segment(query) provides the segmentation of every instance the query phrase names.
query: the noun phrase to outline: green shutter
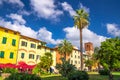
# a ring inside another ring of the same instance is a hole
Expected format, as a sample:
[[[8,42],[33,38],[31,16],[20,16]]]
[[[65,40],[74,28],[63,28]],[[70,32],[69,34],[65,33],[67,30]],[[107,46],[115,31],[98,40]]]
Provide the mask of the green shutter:
[[[2,43],[5,44],[6,44],[7,38],[5,37],[3,37]]]
[[[23,60],[24,56],[24,53],[21,53],[21,57]]]
[[[4,58],[4,51],[1,51],[0,54],[0,58]]]
[[[13,57],[13,54],[15,53],[11,52],[10,53],[10,59],[14,58]]]
[[[16,40],[14,39],[12,39],[12,45],[15,46],[16,44]]]

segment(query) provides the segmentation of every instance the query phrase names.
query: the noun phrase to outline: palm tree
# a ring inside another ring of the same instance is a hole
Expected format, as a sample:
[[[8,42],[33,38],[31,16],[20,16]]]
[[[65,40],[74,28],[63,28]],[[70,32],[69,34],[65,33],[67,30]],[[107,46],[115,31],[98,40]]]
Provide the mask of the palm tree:
[[[72,53],[73,47],[71,43],[65,39],[58,45],[58,51],[60,54],[64,56],[65,62],[66,60],[66,55],[70,55]]]
[[[83,9],[76,10],[76,14],[78,14],[74,16],[74,23],[75,27],[77,27],[79,29],[80,33],[80,44],[81,58],[81,70],[83,70],[83,49],[82,36],[82,29],[88,26],[89,22],[88,20],[89,16],[87,12],[82,8]]]

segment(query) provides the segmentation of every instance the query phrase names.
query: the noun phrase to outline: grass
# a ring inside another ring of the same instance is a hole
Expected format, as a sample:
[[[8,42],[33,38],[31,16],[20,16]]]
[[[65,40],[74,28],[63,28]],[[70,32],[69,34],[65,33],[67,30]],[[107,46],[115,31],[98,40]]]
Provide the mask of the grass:
[[[2,80],[2,77],[0,77],[0,80]]]
[[[100,75],[96,72],[88,72],[89,76],[89,80],[108,80],[108,76],[104,76]],[[57,75],[53,74],[55,75],[42,76],[41,75],[42,80],[67,80],[67,78],[65,78],[59,75]],[[120,72],[113,72],[114,80],[120,80]]]
[[[41,76],[42,80],[67,80],[67,78],[60,76],[62,75],[56,74],[52,74],[50,75],[43,75]],[[108,80],[108,76],[104,76],[100,75],[96,72],[88,72],[89,76],[90,79],[88,80]],[[120,80],[120,72],[113,72],[114,80]],[[1,80],[2,80],[1,76],[0,79]]]

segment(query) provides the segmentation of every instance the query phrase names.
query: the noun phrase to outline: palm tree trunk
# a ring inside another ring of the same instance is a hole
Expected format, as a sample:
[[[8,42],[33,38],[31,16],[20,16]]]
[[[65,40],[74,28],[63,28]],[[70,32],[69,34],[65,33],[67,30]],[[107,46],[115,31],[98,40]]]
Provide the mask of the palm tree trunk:
[[[64,53],[64,57],[65,61],[67,61],[66,58],[66,53]]]
[[[81,57],[80,62],[81,60],[81,70],[83,70],[83,49],[82,36],[82,29],[80,27],[79,31],[80,29],[80,45]]]

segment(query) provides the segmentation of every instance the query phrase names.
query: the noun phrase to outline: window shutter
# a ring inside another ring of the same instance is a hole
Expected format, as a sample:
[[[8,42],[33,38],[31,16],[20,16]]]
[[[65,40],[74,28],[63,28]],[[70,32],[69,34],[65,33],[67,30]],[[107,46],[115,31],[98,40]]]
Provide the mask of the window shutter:
[[[5,44],[6,44],[7,38],[5,37],[3,37],[2,43]]]
[[[15,46],[16,44],[16,40],[14,38],[12,41],[12,45]]]
[[[13,54],[15,53],[11,52],[10,53],[10,59],[14,58],[13,57]]]

